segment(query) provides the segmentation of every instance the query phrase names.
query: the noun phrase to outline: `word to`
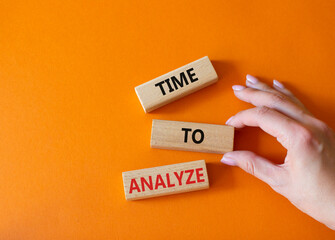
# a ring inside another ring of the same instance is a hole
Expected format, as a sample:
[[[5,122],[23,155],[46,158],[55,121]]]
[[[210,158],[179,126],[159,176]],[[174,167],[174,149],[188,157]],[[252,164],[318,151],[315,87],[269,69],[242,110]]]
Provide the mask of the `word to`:
[[[233,150],[234,132],[234,128],[230,126],[200,123],[199,123],[159,120],[153,120],[152,124],[151,143],[151,147],[154,148],[177,150],[191,151],[213,153],[223,154]]]

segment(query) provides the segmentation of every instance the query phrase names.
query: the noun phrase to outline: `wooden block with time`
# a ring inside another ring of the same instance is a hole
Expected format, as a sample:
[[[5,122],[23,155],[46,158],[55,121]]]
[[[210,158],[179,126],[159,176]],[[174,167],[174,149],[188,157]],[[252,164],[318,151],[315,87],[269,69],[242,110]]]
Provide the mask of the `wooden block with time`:
[[[125,196],[127,200],[134,200],[155,197],[199,190],[209,188],[208,175],[207,176],[206,164],[204,160],[200,160],[196,161],[188,162],[144,169],[124,172],[122,173],[124,186]]]
[[[214,83],[219,79],[208,57],[206,56],[186,65],[163,75],[145,83],[136,87],[135,90],[145,112],[150,112],[160,107],[194,92]]]
[[[175,150],[180,150],[202,152],[223,154],[233,150],[234,136],[234,128],[230,126],[225,125],[207,124],[203,123],[183,122],[178,121],[156,120],[154,119],[152,123],[151,146],[153,148],[157,148]]]

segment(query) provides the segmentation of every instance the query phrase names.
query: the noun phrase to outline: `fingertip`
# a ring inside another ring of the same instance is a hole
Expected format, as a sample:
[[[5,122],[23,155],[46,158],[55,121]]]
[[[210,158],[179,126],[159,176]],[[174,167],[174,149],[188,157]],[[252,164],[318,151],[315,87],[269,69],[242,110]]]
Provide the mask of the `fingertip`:
[[[229,124],[234,117],[233,115],[232,117],[231,117],[227,120],[225,124],[228,125],[229,125]]]
[[[246,77],[246,83],[257,84],[259,81],[257,78],[249,74],[247,74]]]
[[[233,158],[227,157],[224,155],[221,160],[221,163],[231,166],[235,166],[237,165],[235,160]]]
[[[239,85],[233,85],[232,88],[234,91],[240,91],[245,89],[245,86]]]
[[[273,86],[276,87],[281,88],[279,89],[284,89],[285,88],[283,84],[277,80],[274,79],[273,82]]]

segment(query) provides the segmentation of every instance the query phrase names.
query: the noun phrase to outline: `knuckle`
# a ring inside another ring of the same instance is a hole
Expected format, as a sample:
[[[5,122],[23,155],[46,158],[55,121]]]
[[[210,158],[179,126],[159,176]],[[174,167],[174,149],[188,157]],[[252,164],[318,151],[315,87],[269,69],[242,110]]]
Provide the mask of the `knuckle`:
[[[262,117],[263,116],[266,114],[270,111],[270,108],[265,106],[261,106],[263,107],[257,107],[256,109],[256,113],[260,116]]]
[[[321,121],[317,119],[316,120],[316,124],[318,129],[321,130],[322,133],[324,133],[328,134],[330,131],[330,129],[328,125],[322,121]]]
[[[296,115],[301,117],[305,117],[306,115],[306,111],[305,110],[301,108],[297,108],[295,111]]]
[[[286,101],[287,101],[287,97],[285,95],[278,93],[274,93],[272,94],[271,95],[271,102],[273,105],[277,105],[282,103]]]
[[[298,125],[300,126],[296,126],[296,133],[298,136],[300,142],[304,144],[310,144],[312,141],[314,137],[312,131],[307,128],[307,127],[302,126]]]
[[[255,175],[255,164],[253,160],[248,160],[244,162],[244,168],[246,172],[252,175]]]
[[[324,149],[324,145],[322,141],[320,140],[319,136],[310,129],[306,127],[302,126],[300,126],[296,132],[298,136],[299,144],[305,148],[305,150],[309,150],[315,153],[317,152],[321,153]]]

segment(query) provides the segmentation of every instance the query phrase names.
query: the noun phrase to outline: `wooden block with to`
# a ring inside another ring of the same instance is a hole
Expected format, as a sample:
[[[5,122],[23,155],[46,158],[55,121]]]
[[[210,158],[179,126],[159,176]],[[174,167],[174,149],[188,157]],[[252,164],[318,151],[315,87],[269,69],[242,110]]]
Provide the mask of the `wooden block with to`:
[[[206,56],[186,65],[161,76],[136,87],[135,90],[145,112],[150,112],[160,107],[194,92],[214,83],[219,79],[208,57]]]
[[[124,186],[125,196],[127,200],[134,200],[155,197],[199,190],[209,188],[208,175],[207,176],[206,164],[204,160],[195,161],[163,166],[138,170],[124,172],[122,173]]]
[[[234,134],[234,128],[226,125],[221,125],[198,123],[174,121],[160,120],[153,120],[152,124],[151,145],[152,148],[157,148],[175,150],[180,150],[202,152],[223,154],[233,150]]]

